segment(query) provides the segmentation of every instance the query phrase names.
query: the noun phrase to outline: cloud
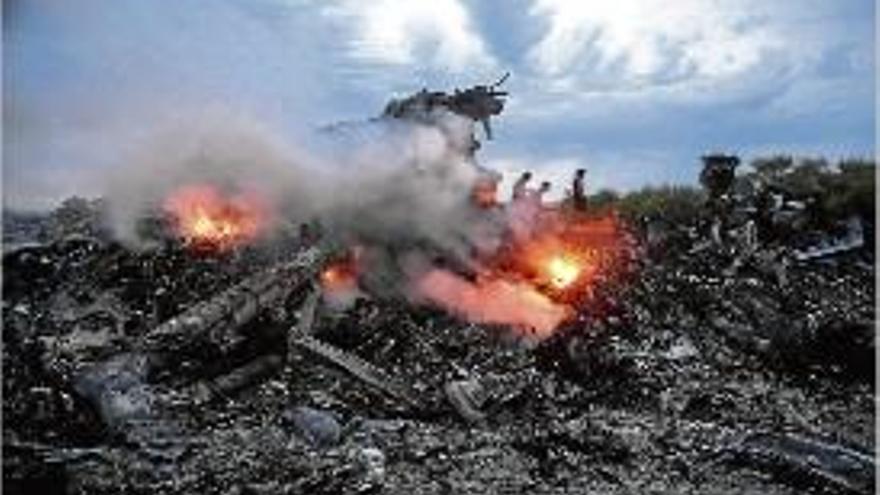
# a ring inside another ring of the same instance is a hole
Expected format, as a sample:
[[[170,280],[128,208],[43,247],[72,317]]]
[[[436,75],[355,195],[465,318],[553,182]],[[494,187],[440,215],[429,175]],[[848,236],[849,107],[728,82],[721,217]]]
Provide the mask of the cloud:
[[[461,73],[471,67],[493,67],[497,65],[480,34],[474,28],[468,11],[462,3],[456,0],[438,0],[431,2],[416,2],[405,0],[383,0],[366,2],[350,0],[326,7],[323,14],[339,20],[352,31],[348,44],[350,56],[357,61],[371,63],[398,65],[419,64],[426,60],[434,68]]]
[[[670,84],[685,80],[730,78],[754,68],[764,62],[768,53],[781,48],[784,43],[774,24],[765,22],[753,2],[707,2],[703,0],[679,0],[672,2],[657,0],[619,0],[599,3],[558,0],[537,0],[531,10],[531,14],[544,20],[548,26],[545,35],[529,52],[528,57],[542,75],[554,78],[559,87],[612,85],[627,88]]]
[[[755,0],[615,0],[608,2],[517,0],[500,4],[473,0],[440,0],[436,2],[275,0],[260,2],[219,1],[207,9],[196,1],[173,11],[135,0],[115,0],[72,6],[65,2],[22,2],[8,20],[8,79],[3,99],[6,204],[43,205],[71,194],[91,194],[93,181],[85,172],[118,167],[156,121],[220,104],[264,122],[287,137],[304,136],[316,126],[377,115],[389,100],[425,87],[444,91],[492,80],[508,69],[513,73],[504,88],[511,92],[504,113],[494,123],[495,141],[485,142],[477,158],[486,163],[514,157],[532,166],[554,162],[567,175],[576,159],[593,168],[596,185],[601,164],[610,185],[623,187],[693,177],[695,158],[708,149],[737,150],[757,146],[780,150],[809,149],[867,154],[874,149],[875,61],[873,2],[804,0],[793,2],[759,2]]]

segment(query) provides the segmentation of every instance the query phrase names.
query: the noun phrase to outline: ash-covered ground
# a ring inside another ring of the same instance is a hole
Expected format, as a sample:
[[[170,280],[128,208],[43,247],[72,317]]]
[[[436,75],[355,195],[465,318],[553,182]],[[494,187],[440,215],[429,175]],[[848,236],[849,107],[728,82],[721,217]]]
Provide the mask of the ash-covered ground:
[[[875,262],[871,242],[847,244],[830,231],[815,233],[823,242],[808,249],[791,241],[766,242],[710,233],[697,213],[692,221],[632,223],[639,242],[621,280],[600,286],[580,316],[537,345],[519,338],[508,328],[468,323],[437,310],[386,299],[365,299],[345,310],[335,310],[314,297],[322,256],[305,257],[295,236],[269,247],[248,246],[220,256],[192,253],[171,239],[155,251],[135,252],[110,240],[99,225],[100,202],[70,200],[50,215],[4,215],[3,302],[3,488],[8,493],[403,493],[874,493],[874,420]],[[270,297],[261,292],[279,276],[290,286]],[[225,293],[230,295],[220,306],[203,305]],[[192,321],[177,317],[202,307]]]

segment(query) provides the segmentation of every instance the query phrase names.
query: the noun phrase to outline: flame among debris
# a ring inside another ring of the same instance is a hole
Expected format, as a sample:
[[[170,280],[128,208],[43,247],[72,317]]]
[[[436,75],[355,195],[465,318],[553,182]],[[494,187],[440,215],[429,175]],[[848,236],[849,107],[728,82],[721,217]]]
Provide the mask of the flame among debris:
[[[333,292],[353,290],[357,287],[357,278],[359,267],[357,250],[353,250],[352,252],[343,257],[328,264],[321,273],[320,278],[321,285],[325,292]]]
[[[346,309],[352,305],[358,297],[362,295],[358,282],[361,263],[361,251],[360,247],[355,247],[344,256],[329,262],[322,270],[319,277],[324,301],[331,307],[337,309]]]
[[[447,271],[436,269],[428,272],[418,282],[417,290],[420,294],[447,310],[474,322],[512,325],[541,339],[548,337],[569,315],[570,308],[556,303],[532,285],[525,282],[500,278],[485,278],[472,282]]]
[[[552,257],[547,264],[547,271],[550,277],[550,280],[554,287],[561,289],[567,287],[576,281],[581,272],[581,266],[576,262],[567,258],[564,254]]]
[[[189,247],[211,250],[226,250],[254,240],[265,231],[270,217],[267,205],[255,194],[243,194],[227,195],[212,184],[184,186],[178,189],[166,198],[163,208],[170,217],[177,233]]]
[[[528,236],[513,239],[498,253],[484,261],[486,269],[474,280],[469,280],[447,271],[436,269],[428,272],[416,283],[418,293],[439,306],[473,321],[511,325],[538,339],[546,338],[578,311],[589,311],[590,298],[600,279],[612,277],[627,247],[628,240],[626,230],[613,212],[586,214],[555,209],[548,209],[535,217]]]
[[[537,217],[529,235],[515,240],[509,248],[494,263],[499,271],[518,275],[524,277],[554,300],[569,303],[587,301],[600,276],[612,276],[629,242],[626,229],[614,212],[599,212],[586,214],[549,208]]]
[[[321,283],[324,289],[329,291],[342,290],[353,288],[356,284],[356,278],[352,272],[348,271],[347,267],[334,264],[326,268],[321,274]]]

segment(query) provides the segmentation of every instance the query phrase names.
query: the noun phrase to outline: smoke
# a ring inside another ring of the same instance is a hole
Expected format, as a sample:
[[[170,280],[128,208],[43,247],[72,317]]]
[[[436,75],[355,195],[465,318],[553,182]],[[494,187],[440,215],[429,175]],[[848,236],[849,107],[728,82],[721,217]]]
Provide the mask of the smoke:
[[[439,109],[420,121],[383,118],[334,126],[317,132],[302,141],[282,135],[262,123],[241,116],[213,115],[177,122],[167,127],[106,182],[110,225],[119,239],[137,247],[150,247],[136,228],[140,219],[161,212],[163,202],[181,188],[210,185],[234,198],[260,197],[261,209],[268,211],[265,236],[318,219],[325,235],[342,245],[358,246],[361,281],[370,292],[403,295],[418,303],[428,301],[472,321],[506,324],[533,331],[533,336],[543,338],[569,316],[568,306],[557,304],[527,283],[497,278],[471,280],[458,273],[483,273],[480,254],[495,253],[507,234],[515,234],[537,212],[514,209],[484,209],[474,202],[475,185],[498,177],[477,165],[470,152],[474,122]],[[439,268],[434,261],[441,257],[451,270]]]
[[[485,174],[466,153],[471,141],[472,122],[450,113],[438,113],[431,125],[406,121],[378,119],[361,125],[346,126],[328,132],[321,136],[321,168],[315,180],[326,193],[312,199],[318,215],[325,220],[330,231],[348,241],[357,241],[371,244],[403,246],[428,242],[465,260],[474,246],[500,236],[501,221],[493,223],[490,216],[478,211],[471,200],[471,194],[478,179]]]
[[[504,221],[500,214],[478,209],[470,199],[475,183],[491,173],[479,167],[467,151],[472,143],[472,121],[438,109],[426,123],[382,118],[323,129],[299,141],[253,119],[216,111],[166,124],[104,182],[109,224],[117,239],[133,247],[144,248],[150,246],[137,227],[143,217],[161,213],[163,201],[182,187],[208,185],[234,196],[258,196],[270,212],[268,234],[305,222],[320,220],[325,232],[343,244],[359,244],[380,249],[370,251],[375,264],[394,265],[399,262],[390,251],[416,246],[432,246],[467,266],[475,252],[491,251],[500,244]]]
[[[163,203],[178,189],[196,186],[216,186],[219,190],[234,194],[258,194],[273,211],[279,212],[286,196],[297,189],[303,178],[303,171],[290,166],[293,160],[292,149],[267,127],[255,121],[223,112],[212,111],[199,116],[194,116],[165,123],[130,156],[125,163],[113,169],[104,180],[104,197],[107,202],[106,216],[112,233],[122,242],[134,248],[150,247],[149,242],[137,228],[143,218],[161,213]]]
[[[535,330],[539,336],[547,334],[567,316],[567,307],[554,303],[528,284],[499,280],[474,282],[434,265],[439,254],[450,265],[479,273],[479,255],[496,251],[514,219],[503,209],[481,209],[473,200],[475,185],[495,175],[477,165],[470,153],[474,122],[439,109],[423,121],[382,118],[336,126],[316,132],[303,142],[280,134],[261,123],[241,116],[213,115],[177,122],[160,131],[150,143],[107,180],[106,195],[111,229],[121,241],[137,247],[150,247],[136,227],[143,217],[161,212],[163,202],[181,188],[210,185],[234,198],[259,196],[262,208],[268,211],[266,235],[318,219],[326,235],[342,245],[358,246],[368,291],[404,295],[417,302],[431,301],[452,312],[480,322],[504,323]]]
[[[461,254],[473,243],[473,208],[468,200],[471,189],[482,172],[466,154],[472,122],[451,114],[438,115],[436,125],[377,119],[316,132],[303,145],[257,121],[244,117],[217,112],[169,123],[106,180],[105,189],[110,227],[119,240],[140,248],[146,245],[136,228],[140,218],[160,211],[163,201],[177,189],[190,185],[211,185],[231,194],[256,194],[272,209],[274,228],[320,218],[327,230],[345,242],[361,240],[383,244],[424,238]]]

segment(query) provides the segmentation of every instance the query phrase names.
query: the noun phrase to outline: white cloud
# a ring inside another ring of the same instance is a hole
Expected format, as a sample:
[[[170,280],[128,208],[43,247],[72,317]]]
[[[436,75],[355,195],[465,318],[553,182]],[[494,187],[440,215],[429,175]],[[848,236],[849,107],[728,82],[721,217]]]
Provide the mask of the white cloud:
[[[371,1],[345,0],[339,3],[326,7],[323,12],[333,18],[341,20],[353,31],[349,42],[350,56],[363,62],[397,65],[428,65],[438,69],[459,72],[476,67],[481,68],[493,68],[496,64],[480,34],[474,28],[468,11],[459,0],[437,0],[430,2],[419,2],[408,0],[381,0]]]
[[[612,84],[617,88],[667,84],[683,80],[726,79],[760,66],[768,53],[782,48],[784,43],[774,24],[766,22],[755,2],[708,1],[704,0],[616,0],[608,2],[595,2],[556,0],[536,0],[530,13],[545,20],[548,26],[544,35],[527,55],[542,76],[554,78],[562,89],[575,84]]]

